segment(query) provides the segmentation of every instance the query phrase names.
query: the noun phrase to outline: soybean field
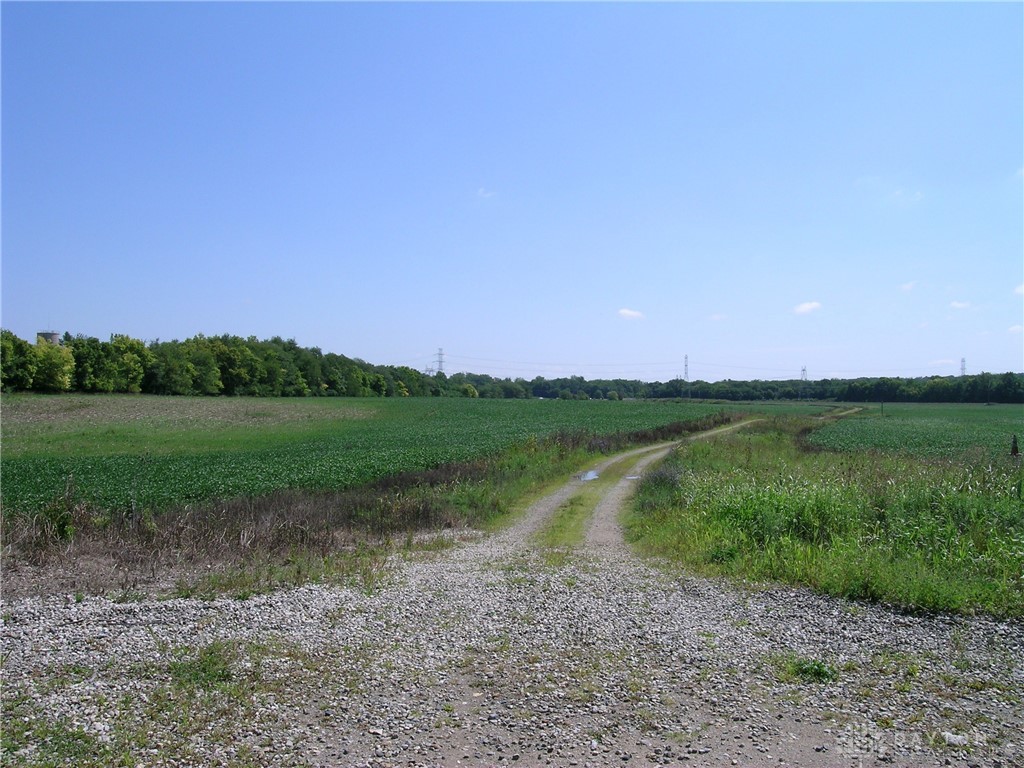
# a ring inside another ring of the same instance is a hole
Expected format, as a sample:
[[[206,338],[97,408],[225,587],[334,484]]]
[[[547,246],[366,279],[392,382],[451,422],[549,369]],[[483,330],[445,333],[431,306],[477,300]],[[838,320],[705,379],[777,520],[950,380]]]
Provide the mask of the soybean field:
[[[5,395],[3,401],[2,497],[5,515],[33,511],[68,494],[97,507],[161,509],[198,501],[264,495],[283,489],[342,490],[398,474],[491,456],[515,444],[561,432],[585,432],[601,435],[649,429],[713,414],[723,407],[705,403],[538,400],[408,399],[269,399],[70,395]]]
[[[1016,434],[1020,440],[1024,440],[1024,405],[942,404],[887,404],[872,406],[851,417],[841,419],[815,431],[811,439],[812,444],[831,450],[846,451],[872,450],[891,453],[899,453],[934,459],[962,458],[968,455],[976,457],[996,457],[1010,452],[1012,436]]]

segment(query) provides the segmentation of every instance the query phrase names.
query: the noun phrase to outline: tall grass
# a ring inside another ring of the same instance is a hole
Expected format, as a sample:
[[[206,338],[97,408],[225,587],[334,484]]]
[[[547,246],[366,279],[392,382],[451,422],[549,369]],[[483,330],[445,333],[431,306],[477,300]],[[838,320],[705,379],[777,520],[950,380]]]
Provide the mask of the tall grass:
[[[700,572],[808,585],[832,594],[893,603],[911,609],[988,612],[998,615],[1024,615],[1024,508],[1021,465],[1010,458],[977,463],[966,460],[925,460],[874,453],[802,452],[798,436],[807,426],[797,419],[773,420],[758,429],[683,448],[640,484],[635,509],[628,523],[628,535],[647,550],[673,558]]]

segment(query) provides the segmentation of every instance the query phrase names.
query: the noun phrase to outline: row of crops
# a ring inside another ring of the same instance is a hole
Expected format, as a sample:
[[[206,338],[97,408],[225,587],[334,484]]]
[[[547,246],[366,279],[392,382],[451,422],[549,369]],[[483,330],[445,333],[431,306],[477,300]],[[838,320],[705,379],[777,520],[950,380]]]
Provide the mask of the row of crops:
[[[281,489],[337,490],[357,486],[383,477],[491,455],[518,442],[559,432],[584,430],[597,434],[635,431],[709,415],[721,408],[709,404],[647,402],[433,399],[346,401],[340,406],[332,401],[259,401],[258,408],[243,400],[117,396],[5,397],[1,467],[4,514],[35,510],[70,490],[75,497],[105,509],[124,509],[134,505],[155,510],[198,500],[268,494]]]
[[[848,452],[870,450],[905,454],[930,459],[946,458],[950,459],[996,457],[1010,452],[1014,435],[1024,442],[1024,406],[1017,405],[933,404],[888,404],[873,406],[854,416],[836,421],[813,432],[811,443],[827,450]]]
[[[67,395],[50,397],[6,395],[3,404],[2,499],[5,513],[31,511],[63,494],[71,483],[76,497],[105,508],[161,508],[203,499],[267,494],[280,489],[336,490],[357,486],[395,473],[415,471],[492,454],[520,441],[557,432],[585,430],[595,434],[635,431],[705,416],[722,406],[697,402],[425,399],[385,400],[296,400]],[[1006,455],[1014,433],[1024,440],[1024,408],[1017,406],[887,404],[868,408],[815,430],[809,440],[823,449],[843,451],[878,450],[904,452],[921,458]],[[806,405],[805,413],[823,412],[826,407]],[[760,408],[769,412],[778,408],[767,403]]]

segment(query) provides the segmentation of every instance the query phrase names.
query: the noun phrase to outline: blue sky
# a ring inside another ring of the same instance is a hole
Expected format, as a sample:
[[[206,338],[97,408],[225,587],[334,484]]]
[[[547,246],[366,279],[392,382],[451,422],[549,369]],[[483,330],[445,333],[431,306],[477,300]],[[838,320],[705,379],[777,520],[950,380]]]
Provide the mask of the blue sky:
[[[956,374],[964,357],[968,372],[1024,370],[1024,10],[1020,3],[766,4],[2,3],[2,326],[29,340],[46,328],[107,338],[117,332],[147,340],[221,334],[276,336],[379,364],[432,365],[443,347],[445,368],[503,376],[670,379],[688,372],[690,379],[836,377]]]

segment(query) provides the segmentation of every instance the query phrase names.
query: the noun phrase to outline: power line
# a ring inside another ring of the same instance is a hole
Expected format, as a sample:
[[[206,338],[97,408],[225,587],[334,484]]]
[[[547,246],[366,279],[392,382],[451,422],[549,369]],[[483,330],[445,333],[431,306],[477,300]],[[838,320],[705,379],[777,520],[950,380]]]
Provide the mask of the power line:
[[[672,367],[678,365],[678,360],[674,361],[651,363],[593,362],[589,363],[577,362],[549,362],[491,359],[460,355],[448,355],[452,359],[480,362],[496,363],[504,365],[525,365],[545,367],[574,367],[578,368],[599,367]]]
[[[439,366],[443,355],[450,360],[462,365],[483,364],[492,371],[521,372],[524,366],[537,369],[537,375],[573,376],[587,371],[592,378],[601,376],[599,369],[613,369],[612,373],[605,375],[610,378],[625,378],[629,375],[641,376],[668,375],[678,377],[678,361],[644,362],[627,362],[533,361],[484,358],[466,355],[445,354],[439,349],[437,359]],[[794,376],[792,367],[780,368],[717,362],[707,362],[695,360],[694,365],[701,369],[745,371],[758,372],[754,379],[766,381],[807,381],[806,366],[801,367],[800,375]],[[934,373],[937,366],[903,367],[896,369],[834,369],[826,366],[829,378],[845,375],[906,377],[917,371]],[[684,356],[684,379],[689,381],[689,354]]]

